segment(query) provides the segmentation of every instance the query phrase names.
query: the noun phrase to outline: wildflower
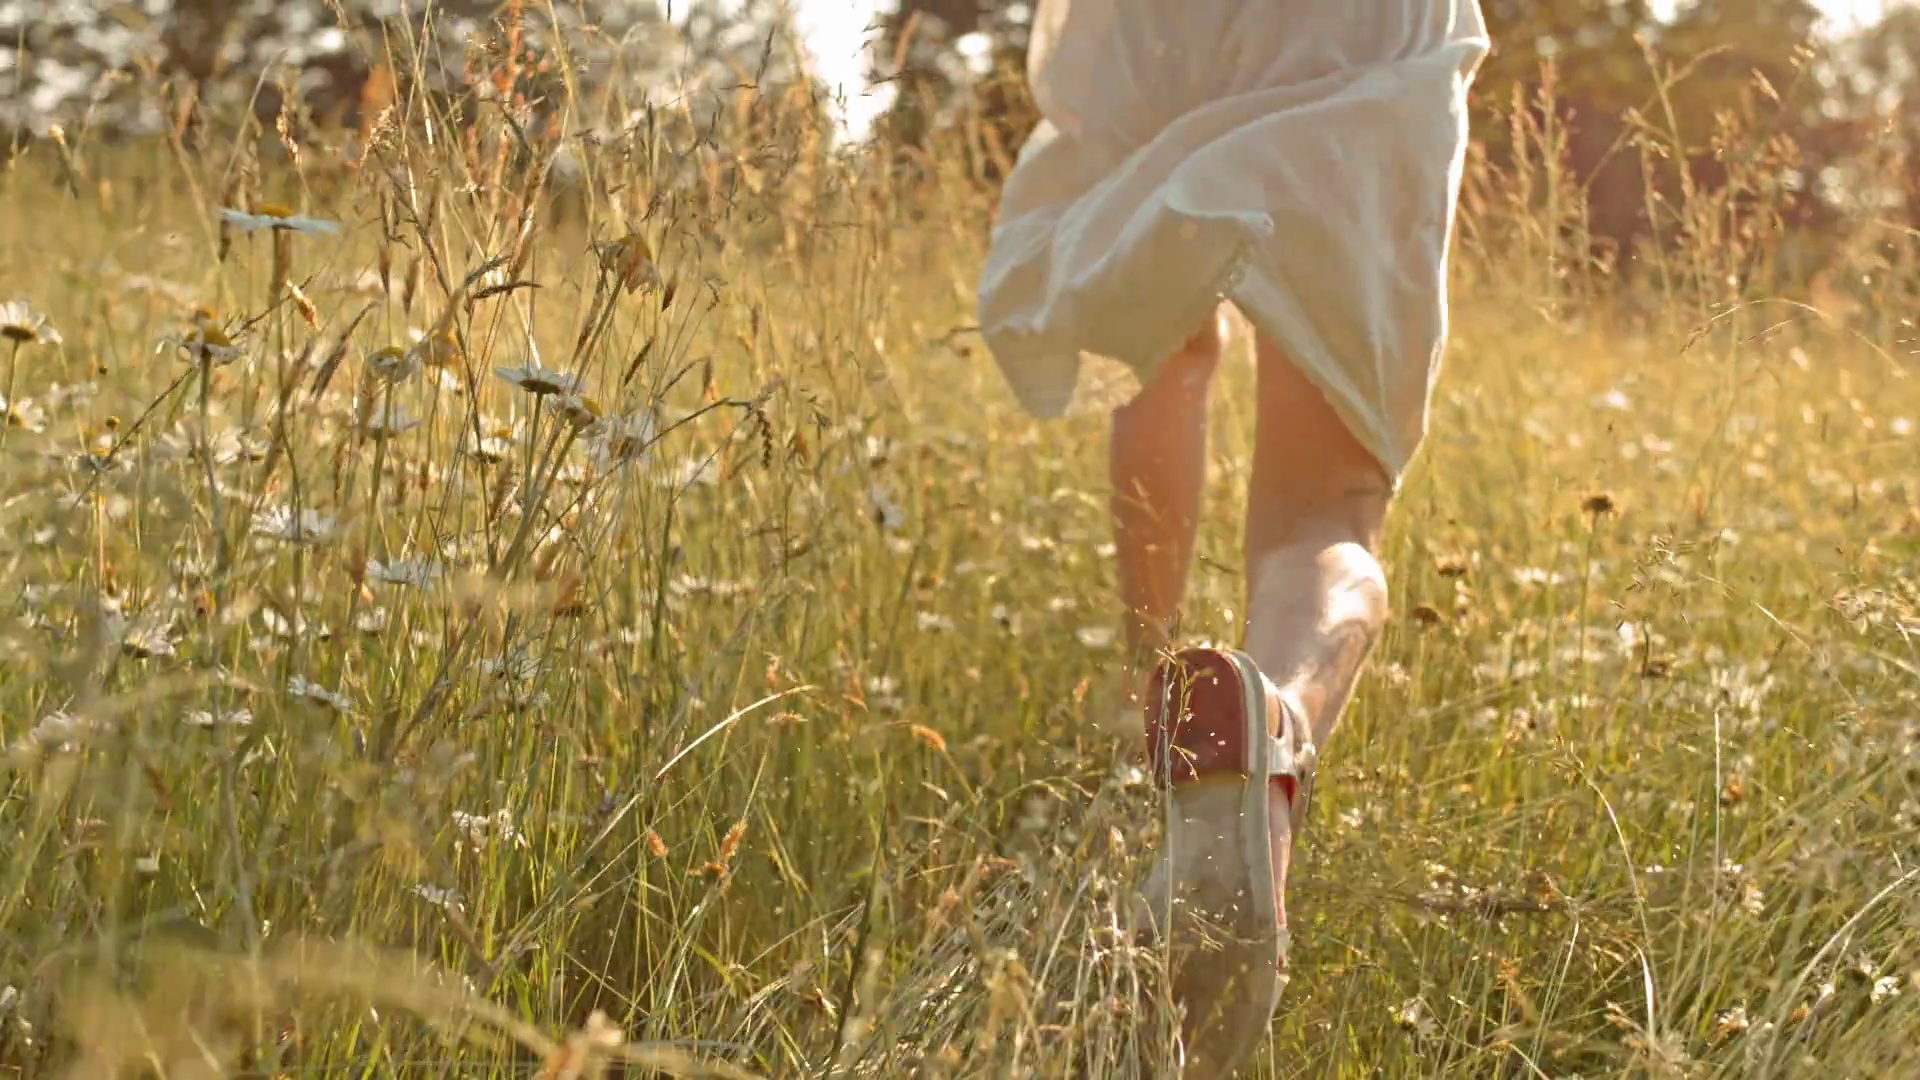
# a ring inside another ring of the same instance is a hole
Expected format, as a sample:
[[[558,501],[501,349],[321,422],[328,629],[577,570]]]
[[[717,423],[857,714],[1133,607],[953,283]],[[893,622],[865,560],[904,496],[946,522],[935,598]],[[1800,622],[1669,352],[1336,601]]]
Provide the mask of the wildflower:
[[[62,710],[56,710],[41,718],[9,752],[16,754],[32,754],[42,750],[66,750],[74,748],[87,737],[101,730],[102,726],[91,719]]]
[[[547,368],[536,360],[519,367],[496,367],[495,372],[498,377],[537,397],[556,394],[577,394],[584,385],[582,380],[571,374]]]
[[[1746,794],[1745,785],[1741,776],[1736,773],[1729,776],[1724,783],[1720,793],[1720,801],[1722,806],[1732,806],[1744,801]]]
[[[1010,635],[1017,636],[1020,632],[1020,617],[1018,613],[1011,611],[1005,604],[997,604],[990,610],[990,616],[994,622]]]
[[[545,667],[538,658],[530,655],[523,650],[515,650],[503,656],[484,660],[478,666],[482,673],[505,681],[518,682],[530,682],[539,677]]]
[[[291,208],[276,203],[259,203],[251,213],[225,207],[219,212],[225,221],[245,231],[272,230],[278,232],[292,232],[313,235],[338,235],[341,231],[339,224],[332,221],[296,214]]]
[[[483,464],[492,465],[503,461],[510,457],[513,451],[514,440],[518,434],[517,425],[495,423],[486,429],[478,442],[469,448],[468,453]]]
[[[1900,992],[1900,981],[1898,977],[1889,975],[1878,978],[1874,983],[1869,993],[1870,1001],[1874,1004],[1879,1004],[1893,997],[1897,996]]]
[[[1392,1010],[1393,1020],[1398,1027],[1411,1034],[1423,1036],[1431,1034],[1438,1025],[1427,1012],[1423,1001],[1416,997],[1407,1000]]]
[[[1075,635],[1082,645],[1090,649],[1105,649],[1111,647],[1117,636],[1116,630],[1110,627],[1102,627],[1088,626],[1076,630]]]
[[[662,281],[653,259],[651,250],[643,236],[631,232],[618,240],[595,245],[603,271],[611,275],[627,293],[631,294],[642,286],[657,287]]]
[[[1736,1005],[1718,1014],[1715,1019],[1713,1035],[1713,1042],[1717,1044],[1748,1031],[1751,1025],[1747,1009],[1744,1005]]]
[[[460,350],[454,330],[450,327],[442,327],[428,332],[415,334],[415,339],[407,352],[422,366],[438,369],[452,366],[460,357]]]
[[[294,640],[310,636],[323,641],[332,639],[331,627],[324,623],[313,624],[297,607],[289,617],[273,606],[262,606],[258,612],[260,621],[269,634],[282,640]]]
[[[7,427],[17,428],[37,434],[46,431],[47,421],[47,412],[29,398],[22,398],[11,400],[0,396],[0,421]]]
[[[365,568],[365,577],[382,583],[406,586],[424,586],[430,584],[443,574],[443,569],[439,563],[420,559],[402,559],[384,563],[376,559],[369,559]]]
[[[598,422],[603,414],[603,409],[597,400],[589,396],[573,393],[564,393],[549,396],[547,405],[576,431],[585,431]]]
[[[258,534],[296,544],[323,543],[334,535],[336,524],[333,519],[310,509],[302,509],[297,512],[286,506],[276,506],[260,512],[253,521],[253,531]]]
[[[655,425],[650,414],[638,413],[632,415],[603,418],[590,429],[588,434],[596,463],[605,466],[616,466],[645,461],[655,436]]]
[[[657,484],[667,488],[689,488],[695,485],[712,485],[718,481],[718,469],[714,455],[706,455],[682,461],[674,469],[661,471],[656,476]]]
[[[454,888],[420,884],[413,886],[411,891],[426,902],[442,909],[451,911],[463,909],[464,905],[460,894]]]
[[[419,426],[422,421],[412,417],[400,403],[388,403],[382,407],[362,417],[361,426],[368,435],[378,438],[400,434]]]
[[[250,727],[253,722],[253,715],[249,709],[241,708],[222,713],[216,713],[206,710],[189,710],[182,716],[182,722],[189,726],[209,730],[222,727],[231,728]]]
[[[456,810],[450,815],[454,825],[464,836],[467,846],[477,850],[496,840],[506,844],[524,847],[526,843],[524,836],[515,828],[511,812],[503,808],[490,815],[480,815]]]
[[[12,342],[16,348],[28,344],[39,344],[52,345],[59,344],[63,339],[44,314],[35,311],[24,301],[14,300],[0,304],[0,337]]]
[[[404,349],[398,346],[390,344],[368,351],[365,356],[366,367],[378,378],[389,383],[401,382],[420,371],[423,365],[422,358],[417,347]]]
[[[186,354],[189,359],[220,367],[230,364],[241,356],[243,341],[240,334],[223,323],[212,309],[203,307],[195,310],[191,317],[191,329],[181,337],[163,339],[162,346],[171,345]]]
[[[950,618],[932,612],[917,612],[916,617],[916,628],[923,632],[938,633],[954,631],[955,627],[954,621]]]
[[[148,619],[138,621],[122,635],[122,649],[125,654],[136,659],[162,659],[176,656],[175,645],[169,634],[171,619]]]
[[[906,520],[904,511],[894,502],[890,493],[878,485],[869,490],[870,518],[882,529],[888,531],[898,530],[904,526]]]
[[[297,700],[308,700],[316,702],[343,714],[351,714],[353,710],[352,702],[347,696],[339,692],[330,690],[299,675],[295,675],[289,678],[287,689],[289,696]]]

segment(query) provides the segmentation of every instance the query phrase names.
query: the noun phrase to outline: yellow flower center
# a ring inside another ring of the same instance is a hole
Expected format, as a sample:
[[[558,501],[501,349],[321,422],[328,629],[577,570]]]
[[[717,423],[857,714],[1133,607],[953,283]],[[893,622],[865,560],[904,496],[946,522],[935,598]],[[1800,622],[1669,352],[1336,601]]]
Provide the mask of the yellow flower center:
[[[279,219],[286,219],[295,216],[294,210],[285,204],[269,202],[255,204],[254,215],[261,217]]]

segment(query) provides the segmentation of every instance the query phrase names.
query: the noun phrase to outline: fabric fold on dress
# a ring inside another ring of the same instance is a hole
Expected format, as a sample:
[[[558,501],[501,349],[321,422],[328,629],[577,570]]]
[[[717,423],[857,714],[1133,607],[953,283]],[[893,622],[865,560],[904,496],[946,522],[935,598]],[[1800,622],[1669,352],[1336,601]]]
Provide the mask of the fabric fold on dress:
[[[978,297],[982,335],[1011,388],[1030,414],[1063,416],[1077,390],[1083,353],[1124,362],[1144,383],[1223,299],[1232,301],[1312,379],[1396,483],[1424,437],[1432,383],[1447,339],[1447,264],[1466,146],[1467,89],[1490,45],[1477,0],[1399,0],[1361,5],[1347,0],[1185,0],[1040,0],[1028,71],[1044,120],[1023,147],[1003,192]]]

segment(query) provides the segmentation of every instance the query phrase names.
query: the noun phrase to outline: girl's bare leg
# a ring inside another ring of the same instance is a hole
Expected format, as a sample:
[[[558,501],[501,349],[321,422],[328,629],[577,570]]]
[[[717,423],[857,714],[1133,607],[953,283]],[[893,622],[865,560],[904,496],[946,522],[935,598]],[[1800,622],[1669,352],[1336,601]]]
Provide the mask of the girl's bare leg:
[[[1271,782],[1264,770],[1277,763],[1254,710],[1266,703],[1265,735],[1292,733],[1304,721],[1318,746],[1329,736],[1386,617],[1386,581],[1373,554],[1391,494],[1389,478],[1312,383],[1269,341],[1257,340],[1256,433],[1246,521],[1247,619],[1243,657],[1205,648],[1180,654],[1214,675],[1194,680],[1187,704],[1170,709],[1164,700],[1147,705],[1149,758],[1171,783],[1162,856],[1144,890],[1152,920],[1169,928],[1171,991],[1181,1007],[1181,1032],[1190,1067],[1209,1077],[1235,1070],[1265,1032],[1285,955],[1285,888],[1294,828],[1291,785]],[[1250,659],[1276,692],[1259,694],[1244,664]],[[1184,575],[1189,548],[1180,549],[1180,562],[1141,563]],[[1177,536],[1191,544],[1191,524]],[[1166,596],[1141,590],[1150,602]]]
[[[1358,442],[1320,391],[1271,342],[1257,340],[1258,416],[1246,521],[1247,611],[1245,650],[1313,730],[1315,745],[1323,747],[1339,720],[1361,668],[1387,619],[1387,584],[1375,554],[1391,493],[1390,480],[1375,457]],[[1270,793],[1275,883],[1283,888],[1291,849],[1292,823],[1287,802],[1277,789]]]
[[[1121,594],[1127,609],[1126,640],[1130,662],[1150,662],[1151,654],[1164,645],[1184,597],[1193,553],[1205,468],[1207,392],[1223,347],[1222,325],[1216,316],[1162,364],[1152,380],[1130,402],[1113,413],[1110,448],[1111,505]]]

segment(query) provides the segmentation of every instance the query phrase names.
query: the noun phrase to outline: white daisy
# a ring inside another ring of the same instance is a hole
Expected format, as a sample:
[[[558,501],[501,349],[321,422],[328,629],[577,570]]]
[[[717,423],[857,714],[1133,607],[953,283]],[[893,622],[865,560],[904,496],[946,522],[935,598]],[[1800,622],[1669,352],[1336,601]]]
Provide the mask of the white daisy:
[[[545,367],[536,360],[518,367],[496,367],[495,372],[498,377],[535,396],[558,394],[578,394],[585,384],[578,376]]]
[[[429,332],[415,330],[410,332],[412,343],[407,350],[408,355],[424,367],[440,369],[447,368],[460,359],[459,341],[451,328]]]
[[[484,659],[478,667],[483,674],[511,682],[529,682],[539,677],[545,667],[537,657],[530,656],[523,650],[515,650],[501,657]]]
[[[906,522],[905,514],[886,489],[877,485],[869,489],[869,513],[872,520],[884,530],[891,531],[901,529]]]
[[[296,608],[291,617],[272,606],[263,606],[258,610],[259,620],[270,636],[278,639],[291,641],[309,637],[324,641],[331,640],[332,632],[327,623],[310,621],[304,613]]]
[[[182,722],[189,726],[209,730],[220,728],[239,728],[251,726],[253,722],[253,715],[249,709],[241,708],[222,713],[216,713],[206,710],[189,710],[182,716]]]
[[[458,891],[452,888],[446,888],[423,884],[412,886],[412,892],[426,902],[446,910],[461,910],[464,906],[463,901]]]
[[[503,808],[490,815],[475,814],[457,810],[451,813],[452,824],[463,834],[466,845],[477,850],[496,840],[504,844],[525,847],[525,837],[516,828],[510,811]]]
[[[548,407],[576,431],[584,431],[595,425],[602,418],[603,410],[598,401],[589,396],[575,393],[563,393],[546,396],[545,400]]]
[[[1105,649],[1111,647],[1118,635],[1113,627],[1089,626],[1080,628],[1075,632],[1076,638],[1088,649]]]
[[[513,453],[514,441],[520,433],[520,425],[494,422],[484,426],[482,436],[477,443],[469,447],[467,452],[482,464],[497,464],[509,458]]]
[[[17,347],[27,344],[59,344],[63,339],[44,314],[35,311],[24,301],[14,300],[0,304],[0,337],[13,343]]]
[[[336,691],[330,690],[299,675],[294,675],[289,680],[287,688],[289,696],[297,700],[310,700],[328,707],[343,714],[350,714],[354,711],[352,701],[345,695]]]
[[[423,363],[419,348],[404,348],[390,344],[368,351],[365,355],[366,367],[378,378],[390,383],[396,383],[406,380],[421,370]]]
[[[122,649],[125,654],[136,659],[162,659],[176,656],[176,649],[170,633],[172,621],[171,616],[157,616],[136,620],[122,635]]]
[[[377,438],[401,434],[419,426],[422,421],[411,416],[402,404],[390,402],[362,417],[361,427],[367,434]]]
[[[244,345],[243,336],[236,330],[230,328],[210,309],[202,307],[193,313],[190,328],[185,335],[162,339],[161,348],[171,346],[185,354],[188,359],[206,362],[215,367],[231,364],[241,356]]]
[[[244,231],[270,230],[315,235],[338,235],[342,230],[337,222],[297,214],[282,204],[260,203],[251,213],[224,207],[220,212],[223,219]]]
[[[7,426],[22,429],[36,434],[44,432],[47,426],[47,412],[29,398],[18,398],[11,401],[4,397],[0,397],[0,422]]]
[[[428,560],[409,558],[384,563],[376,559],[369,559],[365,568],[365,577],[382,583],[406,586],[423,586],[431,584],[444,574],[444,568],[440,563]]]
[[[85,717],[62,710],[57,710],[43,717],[7,750],[9,755],[31,760],[46,752],[57,752],[73,749],[90,736],[103,730],[103,725]]]
[[[629,415],[603,418],[590,429],[587,434],[595,462],[602,467],[613,467],[645,461],[657,433],[652,415],[642,412]]]
[[[332,538],[336,529],[335,520],[310,509],[301,509],[297,514],[288,506],[277,506],[266,509],[255,516],[252,529],[257,534],[292,543],[305,544],[322,543]]]

